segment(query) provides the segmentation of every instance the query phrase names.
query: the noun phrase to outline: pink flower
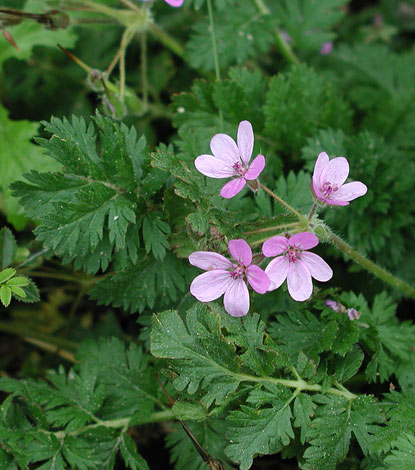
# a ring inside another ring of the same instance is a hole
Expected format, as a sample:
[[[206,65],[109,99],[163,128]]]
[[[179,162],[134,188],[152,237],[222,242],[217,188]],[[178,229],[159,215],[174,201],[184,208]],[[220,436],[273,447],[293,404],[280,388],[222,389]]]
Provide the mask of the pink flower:
[[[330,280],[333,274],[332,270],[326,262],[319,256],[313,253],[306,251],[318,245],[318,239],[314,234],[307,232],[303,232],[294,235],[288,238],[281,236],[276,236],[271,238],[264,243],[262,249],[264,256],[269,257],[279,255],[269,263],[265,271],[271,282],[270,291],[278,288],[287,279],[288,290],[292,298],[297,301],[305,301],[311,296],[313,287],[312,284],[312,277],[317,280],[324,282]]]
[[[331,53],[333,48],[333,43],[331,42],[324,42],[320,50],[320,54],[325,55],[327,55]]]
[[[169,4],[169,5],[174,7],[178,7],[182,6],[183,2],[183,0],[165,0],[165,2]]]
[[[254,144],[254,137],[252,127],[249,121],[241,121],[238,128],[237,145],[232,138],[225,134],[217,134],[211,139],[210,146],[213,155],[201,155],[196,158],[195,165],[198,171],[207,176],[214,178],[221,178],[236,177],[222,187],[220,195],[225,198],[231,198],[240,192],[247,183],[257,179],[259,175],[265,167],[265,159],[263,155],[258,155],[249,166]],[[258,186],[248,183],[253,187]]]
[[[314,169],[312,181],[312,190],[316,198],[330,205],[346,206],[350,201],[366,194],[367,190],[366,185],[359,181],[343,184],[348,176],[349,172],[349,165],[347,159],[343,157],[334,158],[330,162],[327,153],[321,152],[318,156]]]
[[[248,289],[244,277],[255,291],[261,294],[266,293],[270,285],[270,281],[268,277],[262,269],[256,265],[251,264],[252,260],[252,252],[247,242],[242,239],[229,240],[228,249],[236,263],[233,263],[222,255],[212,252],[194,252],[188,257],[191,264],[199,268],[208,271],[196,277],[191,284],[190,289],[191,294],[197,298],[200,302],[207,302],[215,300],[224,294],[224,309],[232,316],[238,317],[244,316],[248,313],[250,304]]]

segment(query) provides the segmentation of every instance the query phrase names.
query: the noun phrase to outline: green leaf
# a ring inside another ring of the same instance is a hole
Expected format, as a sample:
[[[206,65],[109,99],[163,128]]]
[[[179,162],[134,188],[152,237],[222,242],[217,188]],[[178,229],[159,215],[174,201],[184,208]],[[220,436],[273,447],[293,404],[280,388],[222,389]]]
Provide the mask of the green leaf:
[[[9,143],[0,153],[0,189],[3,194],[5,208],[7,213],[8,221],[14,225],[16,229],[20,230],[24,228],[26,220],[18,203],[17,200],[13,199],[9,188],[10,183],[21,177],[22,174],[32,169],[37,170],[51,170],[59,168],[55,162],[51,162],[44,154],[40,148],[32,143],[31,141],[36,134],[38,129],[38,123],[32,123],[26,120],[18,121],[9,120],[7,111],[0,103],[0,141]],[[14,49],[6,42],[1,40],[1,44],[7,44],[10,49]]]
[[[380,428],[377,423],[383,423],[383,417],[380,413],[375,398],[360,396],[352,401],[336,398],[319,396],[318,402],[323,405],[318,407],[316,411],[316,417],[312,422],[306,437],[310,442],[310,446],[304,452],[305,463],[302,467],[306,470],[335,470],[338,463],[344,460],[348,452],[352,433],[355,435],[364,453],[368,452],[369,443],[372,437]]]
[[[243,63],[247,58],[267,52],[273,40],[273,34],[275,23],[272,17],[258,14],[257,8],[251,3],[246,3],[243,9],[228,8],[215,17],[215,26],[216,40],[221,69],[235,63]],[[207,70],[214,70],[214,57],[208,19],[202,19],[193,25],[191,37],[187,44],[186,56],[191,66],[198,69]]]
[[[322,0],[318,2],[311,0],[283,0],[274,4],[275,13],[284,29],[290,36],[293,48],[302,51],[312,51],[316,52],[320,50],[324,42],[334,41],[335,34],[329,30],[337,25],[345,15],[345,11],[341,7],[347,4],[347,0]]]
[[[306,435],[310,427],[311,421],[311,417],[314,413],[314,406],[311,396],[304,393],[300,393],[295,399],[293,408],[294,420],[293,424],[295,427],[299,427],[301,431],[300,438],[302,444],[305,444]]]
[[[16,270],[13,268],[7,268],[0,272],[0,283],[3,283],[7,281],[11,278],[16,274]]]
[[[394,449],[392,450],[391,455],[386,456],[385,462],[390,470],[412,470],[415,466],[415,436],[412,434],[407,434],[404,436],[400,436],[393,444]]]
[[[120,451],[126,465],[126,466],[132,470],[148,470],[148,466],[146,462],[137,452],[135,444],[131,437],[124,433],[123,433],[121,438],[120,447]]]
[[[143,350],[133,343],[127,349],[125,344],[113,336],[112,338],[101,338],[99,342],[89,341],[82,343],[76,357],[87,367],[97,367],[97,375],[99,382],[105,386],[106,400],[102,412],[108,420],[124,417],[131,417],[131,419],[142,419],[149,416],[153,410],[159,388],[148,362],[148,358],[144,355]],[[122,407],[118,406],[122,401]]]
[[[272,338],[287,352],[293,357],[297,356],[299,350],[302,350],[309,357],[316,359],[320,352],[331,350],[333,342],[336,336],[336,323],[332,321],[325,323],[312,314],[307,311],[299,311],[293,312],[287,312],[287,315],[278,315],[278,321],[272,323],[269,332]]]
[[[350,127],[351,111],[348,104],[342,99],[341,94],[326,78],[304,65],[298,65],[292,67],[287,73],[274,76],[271,80],[264,107],[265,119],[265,133],[275,141],[278,147],[288,153],[297,152],[304,144],[307,138],[315,133],[320,128],[331,127],[335,128],[346,129]]]
[[[22,288],[25,294],[25,297],[21,298],[19,298],[19,300],[25,303],[33,303],[38,302],[40,301],[40,297],[38,288],[32,279],[30,279],[30,281],[28,285]]]
[[[242,378],[238,377],[238,363],[236,358],[234,345],[225,339],[220,330],[220,317],[211,311],[207,305],[197,304],[188,312],[186,325],[176,311],[169,311],[163,312],[153,317],[153,326],[151,334],[151,351],[154,356],[171,360],[173,369],[177,375],[173,382],[173,384],[177,390],[186,390],[193,395],[199,388],[203,393],[203,403],[209,406],[215,400],[218,404],[224,401],[225,397],[236,390]]]
[[[185,285],[184,275],[185,273],[183,263],[175,258],[172,254],[167,253],[162,263],[153,259],[152,257],[145,259],[145,255],[141,255],[143,260],[136,266],[130,267],[113,275],[108,276],[103,280],[98,282],[89,293],[90,297],[98,301],[99,304],[107,305],[111,304],[115,307],[120,307],[132,313],[141,312],[147,307],[153,308],[155,304],[163,306],[168,305],[170,301],[175,301],[179,293],[183,292]]]
[[[275,186],[275,192],[285,201],[299,211],[304,213],[309,211],[313,203],[313,198],[309,189],[310,185],[310,176],[301,170],[297,175],[293,172],[289,172],[288,177],[280,176],[278,179]],[[274,200],[274,214],[286,214],[286,209],[281,204]]]
[[[170,234],[171,230],[169,224],[162,220],[163,213],[154,211],[143,218],[143,236],[145,244],[146,253],[152,252],[155,258],[161,261],[165,258],[166,251],[169,247],[169,243],[166,237],[166,234]]]
[[[16,250],[17,245],[14,237],[11,231],[7,227],[3,227],[0,231],[0,269],[4,269],[10,265],[13,262]]]
[[[11,288],[10,290],[7,286],[3,285],[0,289],[0,299],[2,303],[5,307],[8,307],[11,301]]]
[[[25,291],[21,288],[17,286],[8,286],[12,292],[20,298],[25,298],[26,296],[26,295]]]
[[[364,358],[363,352],[357,344],[353,349],[353,350],[349,352],[343,357],[336,359],[335,364],[335,372],[337,379],[341,382],[345,382],[349,379],[355,375],[360,368]]]
[[[142,137],[138,142],[136,131],[115,123],[111,119],[98,116],[94,119],[100,131],[101,154],[98,158],[96,143],[97,137],[92,123],[87,127],[83,119],[73,118],[71,123],[66,119],[52,118],[51,123],[45,123],[46,130],[53,134],[50,140],[38,139],[42,146],[46,148],[51,156],[64,165],[64,173],[42,173],[33,172],[25,176],[31,184],[20,182],[14,184],[15,195],[22,198],[21,202],[25,207],[28,215],[41,221],[34,232],[43,243],[60,255],[66,255],[68,260],[78,256],[86,257],[93,253],[104,237],[108,237],[109,243],[106,247],[107,252],[111,252],[113,246],[120,251],[125,247],[128,227],[136,222],[138,180],[136,174],[140,173],[140,166],[145,160],[145,144]]]
[[[6,282],[7,286],[12,287],[12,286],[23,287],[28,285],[30,281],[28,278],[20,276],[17,276],[10,279]]]
[[[278,387],[266,385],[265,391],[272,397],[266,399],[270,403],[271,407],[254,408],[249,406],[241,405],[240,410],[230,412],[228,419],[230,426],[226,435],[232,443],[226,447],[225,453],[234,461],[239,463],[241,470],[248,470],[252,465],[254,456],[258,454],[272,454],[278,452],[282,447],[287,445],[294,436],[291,423],[292,415],[290,405],[293,395],[286,390],[282,390]],[[263,399],[261,391],[253,391],[249,396],[247,401],[254,404]]]
[[[274,372],[279,353],[272,342],[269,337],[265,337],[265,323],[260,320],[259,314],[253,314],[243,318],[242,321],[234,319],[230,316],[226,316],[222,321],[223,328],[227,330],[227,339],[236,344],[241,350],[240,357],[245,365],[250,368],[251,371],[256,374],[260,373],[266,375],[270,375]]]
[[[415,397],[411,392],[403,393],[393,391],[385,395],[385,402],[381,406],[386,410],[387,416],[386,426],[381,427],[369,443],[369,451],[378,453],[389,451],[393,445],[394,441],[410,430],[414,429],[415,423]]]

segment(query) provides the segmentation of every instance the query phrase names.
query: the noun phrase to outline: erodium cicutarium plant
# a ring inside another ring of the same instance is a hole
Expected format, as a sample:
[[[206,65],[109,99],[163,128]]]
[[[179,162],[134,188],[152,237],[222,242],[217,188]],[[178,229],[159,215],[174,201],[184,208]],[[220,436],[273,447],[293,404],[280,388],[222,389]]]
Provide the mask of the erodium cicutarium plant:
[[[344,0],[122,0],[2,1],[0,21],[0,470],[251,470],[415,470],[415,325],[412,311],[415,292],[413,189],[415,179],[414,136],[415,61],[413,56],[414,16],[408,1],[348,2]]]

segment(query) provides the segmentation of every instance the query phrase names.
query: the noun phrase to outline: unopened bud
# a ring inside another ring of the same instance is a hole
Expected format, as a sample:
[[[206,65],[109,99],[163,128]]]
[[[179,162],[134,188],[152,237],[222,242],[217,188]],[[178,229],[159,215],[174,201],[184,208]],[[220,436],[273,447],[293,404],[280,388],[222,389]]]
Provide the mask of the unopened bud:
[[[314,227],[314,234],[318,237],[321,242],[328,242],[330,239],[330,232],[327,228],[323,223],[320,223]]]

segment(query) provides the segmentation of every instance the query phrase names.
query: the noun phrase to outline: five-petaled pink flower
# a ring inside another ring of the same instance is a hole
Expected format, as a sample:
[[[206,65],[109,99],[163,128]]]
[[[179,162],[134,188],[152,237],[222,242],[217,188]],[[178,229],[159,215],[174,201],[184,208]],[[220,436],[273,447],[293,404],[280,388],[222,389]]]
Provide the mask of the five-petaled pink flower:
[[[327,153],[321,152],[318,156],[314,169],[312,181],[312,190],[316,198],[325,203],[331,205],[346,206],[351,201],[367,193],[367,186],[361,182],[357,181],[345,184],[344,183],[348,176],[349,172],[349,165],[347,159],[343,157],[339,157],[329,160]]]
[[[208,271],[196,277],[191,284],[190,289],[191,294],[197,298],[200,302],[207,302],[215,300],[224,294],[224,309],[232,316],[237,317],[244,316],[248,313],[250,304],[248,289],[244,277],[256,292],[263,294],[269,289],[270,281],[268,277],[262,269],[256,265],[252,264],[252,253],[251,249],[246,241],[242,239],[230,240],[228,246],[229,252],[237,263],[233,263],[222,255],[212,252],[207,252],[201,251],[192,253],[189,257],[190,264]]]
[[[329,265],[319,256],[314,253],[306,251],[318,245],[318,239],[314,234],[307,232],[303,232],[294,235],[289,238],[281,236],[275,236],[266,241],[263,245],[262,250],[265,257],[278,256],[270,262],[265,271],[271,282],[269,290],[273,290],[277,288],[287,279],[288,290],[292,298],[297,301],[305,301],[311,296],[313,287],[312,284],[312,277],[319,281],[327,281],[332,278],[333,272]]]
[[[198,171],[207,176],[215,178],[222,178],[235,177],[221,188],[220,195],[225,198],[231,198],[240,192],[247,183],[254,189],[258,189],[258,184],[248,183],[257,179],[259,175],[265,167],[265,159],[263,155],[259,155],[249,164],[252,154],[254,143],[254,138],[252,126],[249,121],[241,121],[238,128],[237,143],[229,136],[225,134],[217,134],[211,139],[210,146],[213,155],[201,155],[196,158],[195,165]]]

